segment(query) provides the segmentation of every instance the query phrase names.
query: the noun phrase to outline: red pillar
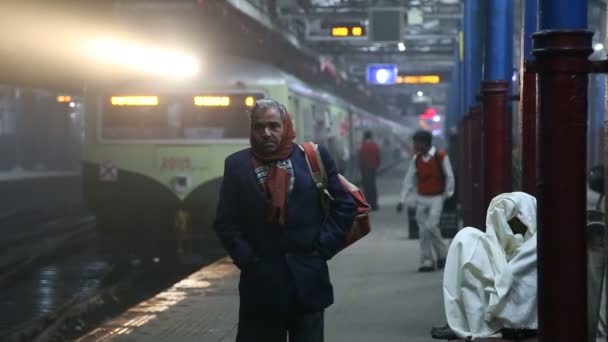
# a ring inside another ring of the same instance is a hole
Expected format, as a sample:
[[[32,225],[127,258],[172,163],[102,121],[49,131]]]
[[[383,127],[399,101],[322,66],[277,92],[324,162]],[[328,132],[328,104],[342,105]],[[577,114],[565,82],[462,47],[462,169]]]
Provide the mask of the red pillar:
[[[481,108],[477,106],[470,109],[470,163],[471,193],[471,204],[472,220],[471,225],[485,231],[486,206],[484,208],[484,183],[483,178],[484,174],[483,137],[483,125]]]
[[[522,181],[522,191],[536,196],[536,188],[537,156],[536,152],[537,148],[537,119],[536,96],[536,74],[532,63],[526,62],[524,68],[524,73],[522,83],[522,90],[521,111],[522,115],[521,124],[521,132],[522,136],[521,141],[522,169],[521,173]]]
[[[484,190],[485,194],[484,199],[484,206],[486,209],[492,198],[501,193],[507,192],[511,191],[511,151],[510,116],[507,112],[508,91],[509,81],[483,81],[481,90],[482,94],[483,118],[484,146],[484,178],[485,182]]]
[[[585,237],[586,185],[585,171],[586,151],[588,58],[592,51],[591,44],[592,33],[585,30],[549,30],[534,33],[534,53],[536,57],[538,96],[538,173],[537,177],[538,221],[538,257],[539,333],[541,341],[587,341],[587,330],[586,241]]]

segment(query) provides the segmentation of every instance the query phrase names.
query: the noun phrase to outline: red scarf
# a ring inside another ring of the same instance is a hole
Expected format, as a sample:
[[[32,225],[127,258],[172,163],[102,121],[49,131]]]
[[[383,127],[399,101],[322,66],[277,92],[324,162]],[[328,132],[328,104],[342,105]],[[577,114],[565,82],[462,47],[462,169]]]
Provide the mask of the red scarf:
[[[270,197],[270,203],[271,209],[270,218],[270,222],[275,224],[284,225],[286,221],[286,216],[287,200],[290,183],[290,174],[285,170],[273,164],[270,164],[266,181],[263,185],[265,191]],[[287,111],[283,121],[284,125],[282,139],[279,148],[271,154],[266,154],[255,149],[255,145],[252,142],[253,165],[255,169],[260,166],[275,161],[285,160],[289,158],[293,147],[292,142],[296,136],[291,119]]]

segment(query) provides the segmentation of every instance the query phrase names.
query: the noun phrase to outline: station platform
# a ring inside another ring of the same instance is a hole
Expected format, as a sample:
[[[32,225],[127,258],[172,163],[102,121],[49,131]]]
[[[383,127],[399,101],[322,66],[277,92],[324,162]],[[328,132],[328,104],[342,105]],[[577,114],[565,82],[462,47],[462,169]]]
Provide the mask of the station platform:
[[[380,210],[372,213],[372,233],[336,256],[329,262],[330,275],[334,286],[335,302],[325,313],[325,340],[333,342],[367,342],[371,341],[396,342],[421,342],[440,341],[430,338],[431,326],[445,323],[442,292],[442,272],[418,273],[419,251],[419,241],[408,239],[408,223],[407,210],[397,214],[395,208],[398,201],[402,178],[405,173],[404,167],[396,167],[383,174],[378,180]],[[230,258],[226,257],[194,273],[162,293],[131,308],[82,337],[77,341],[191,341],[226,342],[235,340],[238,317],[238,287],[239,271],[232,263]],[[588,190],[588,209],[594,208],[599,198],[598,194]],[[512,342],[517,340],[489,338],[475,340],[482,342]],[[526,338],[517,342],[535,342],[537,338]],[[457,342],[466,340],[451,340]]]
[[[418,273],[419,259],[418,240],[408,240],[407,211],[398,214],[395,209],[405,169],[395,168],[381,176],[378,181],[380,210],[373,213],[371,234],[334,257],[329,263],[329,267],[335,294],[335,304],[325,311],[325,340],[333,342],[405,341],[410,342],[434,341],[430,336],[431,326],[445,323],[442,294],[442,272]],[[164,292],[130,309],[83,337],[78,341],[199,341],[214,342],[235,340],[238,315],[238,285],[239,271],[227,257],[196,272]]]

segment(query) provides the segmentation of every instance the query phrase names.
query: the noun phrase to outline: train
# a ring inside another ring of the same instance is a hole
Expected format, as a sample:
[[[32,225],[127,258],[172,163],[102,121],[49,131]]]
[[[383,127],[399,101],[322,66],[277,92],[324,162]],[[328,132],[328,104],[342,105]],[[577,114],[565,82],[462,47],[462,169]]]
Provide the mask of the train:
[[[401,161],[408,156],[402,147],[409,141],[414,129],[366,111],[327,91],[316,89],[288,73],[273,66],[240,58],[226,57],[212,65],[208,63],[199,77],[188,81],[144,80],[88,84],[84,93],[85,132],[82,173],[84,201],[97,217],[97,229],[100,239],[113,255],[136,255],[149,259],[175,260],[175,256],[204,253],[205,241],[216,240],[211,228],[215,213],[225,158],[236,151],[249,147],[250,120],[248,110],[258,98],[272,98],[286,105],[292,117],[297,136],[296,142],[313,141],[327,146],[336,161],[339,171],[351,180],[358,180],[357,151],[365,131],[370,130],[382,148],[383,165],[388,166]]]

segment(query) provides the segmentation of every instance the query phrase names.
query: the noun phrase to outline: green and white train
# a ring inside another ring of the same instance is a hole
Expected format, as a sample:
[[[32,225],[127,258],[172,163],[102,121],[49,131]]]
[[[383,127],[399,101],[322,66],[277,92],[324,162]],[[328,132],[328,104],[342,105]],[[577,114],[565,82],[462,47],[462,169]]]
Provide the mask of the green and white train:
[[[225,158],[232,153],[249,146],[249,108],[257,98],[271,97],[286,105],[293,119],[298,142],[313,141],[327,145],[341,172],[351,179],[358,179],[357,150],[365,130],[371,130],[382,148],[382,165],[389,166],[404,157],[402,146],[411,136],[413,129],[371,114],[327,92],[315,89],[291,75],[271,66],[241,59],[226,58],[216,65],[207,65],[199,79],[187,82],[151,81],[88,85],[85,96],[85,140],[83,174],[84,196],[91,210],[95,211],[99,235],[118,253],[126,252],[149,256],[173,256],[180,253],[199,253],[207,245],[204,241],[216,241],[210,227],[214,217]]]

